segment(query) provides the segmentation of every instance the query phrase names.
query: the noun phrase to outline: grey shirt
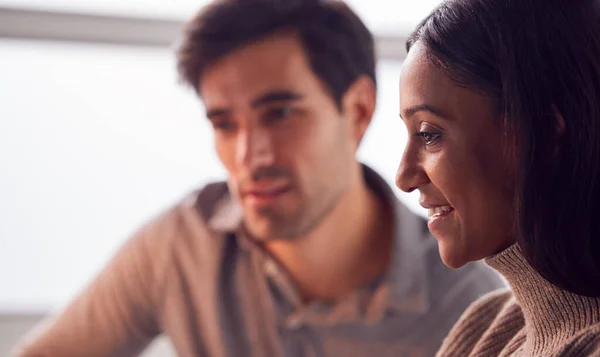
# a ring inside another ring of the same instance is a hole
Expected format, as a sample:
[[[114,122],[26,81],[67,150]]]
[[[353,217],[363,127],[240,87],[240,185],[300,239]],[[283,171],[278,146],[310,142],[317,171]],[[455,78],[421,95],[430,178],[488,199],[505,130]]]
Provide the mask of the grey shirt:
[[[16,356],[105,357],[135,356],[160,334],[167,334],[180,357],[202,356],[219,357],[405,356],[432,357],[447,332],[469,304],[484,293],[504,285],[501,279],[487,267],[479,263],[471,263],[458,270],[447,269],[440,260],[436,242],[427,231],[424,220],[412,213],[398,201],[391,189],[380,176],[365,166],[364,171],[369,186],[392,204],[396,216],[394,248],[391,267],[383,276],[333,303],[314,302],[307,304],[303,303],[291,279],[269,255],[241,234],[242,210],[232,201],[225,183],[211,184],[191,195],[146,225],[126,243],[104,269],[57,318],[51,320],[26,339],[16,352]]]

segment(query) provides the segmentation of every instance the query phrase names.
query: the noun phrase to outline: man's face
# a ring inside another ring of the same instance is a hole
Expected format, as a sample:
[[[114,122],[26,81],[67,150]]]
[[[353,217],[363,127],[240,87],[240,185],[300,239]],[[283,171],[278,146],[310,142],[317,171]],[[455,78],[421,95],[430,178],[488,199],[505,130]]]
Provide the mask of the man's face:
[[[312,71],[300,41],[293,34],[276,34],[239,48],[222,58],[205,70],[199,84],[199,91],[214,129],[216,150],[229,175],[229,187],[234,197],[239,200],[244,210],[245,227],[254,238],[260,240],[289,239],[301,236],[311,231],[333,210],[352,182],[352,172],[356,167],[355,152],[366,125],[355,119],[357,112],[355,102],[361,95],[349,95],[350,90],[345,93],[341,111],[324,85]]]

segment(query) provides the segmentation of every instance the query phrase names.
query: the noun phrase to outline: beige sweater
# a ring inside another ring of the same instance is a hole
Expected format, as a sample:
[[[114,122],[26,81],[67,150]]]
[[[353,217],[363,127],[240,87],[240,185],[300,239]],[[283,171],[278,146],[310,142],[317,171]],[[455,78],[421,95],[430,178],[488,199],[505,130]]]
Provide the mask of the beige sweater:
[[[446,338],[436,357],[490,357],[494,356],[511,357],[521,356],[568,357],[600,356],[600,298],[589,298],[570,293],[551,284],[539,275],[525,260],[519,247],[515,244],[499,254],[486,259],[486,263],[504,276],[513,290],[504,290],[491,293],[478,300],[467,309]]]

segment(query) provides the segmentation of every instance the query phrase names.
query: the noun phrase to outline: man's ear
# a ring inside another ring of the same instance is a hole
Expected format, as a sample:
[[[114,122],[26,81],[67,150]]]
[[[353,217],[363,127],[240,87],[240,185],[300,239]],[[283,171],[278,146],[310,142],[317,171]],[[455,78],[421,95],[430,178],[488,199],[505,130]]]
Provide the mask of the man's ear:
[[[351,85],[342,98],[342,109],[344,116],[351,121],[352,131],[356,144],[357,149],[370,124],[376,107],[376,87],[374,82],[368,75],[361,75]]]

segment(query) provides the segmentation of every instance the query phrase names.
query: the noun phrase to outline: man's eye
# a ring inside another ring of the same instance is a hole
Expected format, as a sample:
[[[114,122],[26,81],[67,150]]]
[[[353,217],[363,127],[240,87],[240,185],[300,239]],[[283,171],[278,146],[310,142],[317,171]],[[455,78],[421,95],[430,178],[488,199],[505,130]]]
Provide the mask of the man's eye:
[[[213,121],[212,123],[213,127],[215,130],[224,131],[230,131],[234,129],[235,129],[235,123],[234,123],[230,121],[221,120],[219,121]]]
[[[431,145],[435,143],[439,138],[441,134],[436,133],[428,132],[421,131],[421,132],[416,133],[416,136],[421,137],[426,145]]]
[[[293,115],[294,114],[294,110],[290,107],[277,107],[279,108],[274,108],[269,110],[266,114],[266,119],[269,120],[278,120],[287,118]]]

